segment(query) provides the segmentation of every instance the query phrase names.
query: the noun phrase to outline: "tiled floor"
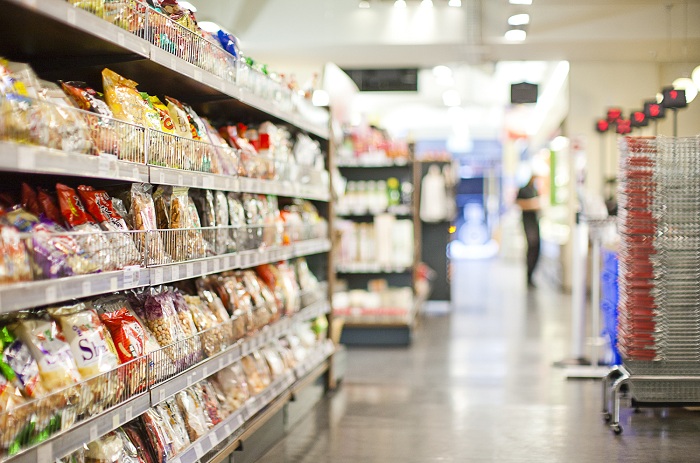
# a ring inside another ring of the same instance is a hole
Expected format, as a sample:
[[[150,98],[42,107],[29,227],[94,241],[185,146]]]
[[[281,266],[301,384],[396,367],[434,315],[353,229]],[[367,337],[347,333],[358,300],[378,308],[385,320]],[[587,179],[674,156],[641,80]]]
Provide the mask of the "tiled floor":
[[[551,363],[568,357],[570,298],[544,285],[527,292],[520,264],[492,260],[459,264],[455,269],[454,309],[450,315],[425,317],[410,348],[350,349],[349,370],[341,388],[328,397],[259,463],[333,463],[512,462],[683,462],[700,461],[700,412],[683,409],[644,409],[636,415],[626,408],[623,412],[624,435],[614,437],[602,420],[599,382],[588,380],[567,380]]]

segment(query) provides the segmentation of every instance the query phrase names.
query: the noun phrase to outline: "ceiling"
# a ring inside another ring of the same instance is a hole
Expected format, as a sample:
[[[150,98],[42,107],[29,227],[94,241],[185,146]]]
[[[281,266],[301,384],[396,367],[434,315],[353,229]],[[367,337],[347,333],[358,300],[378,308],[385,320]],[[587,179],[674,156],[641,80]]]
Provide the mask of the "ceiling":
[[[463,0],[461,8],[447,7],[447,0],[434,0],[435,8],[420,8],[418,0],[407,0],[408,8],[401,10],[394,8],[392,0],[370,0],[371,9],[360,9],[356,0],[189,0],[198,8],[197,19],[214,21],[241,38],[244,53],[268,63],[275,68],[287,66],[291,63],[301,66],[320,66],[329,61],[344,67],[391,67],[402,66],[431,67],[438,64],[465,63],[475,64],[507,60],[632,61],[655,61],[700,62],[700,0],[534,0],[530,6],[509,5],[508,0]],[[503,38],[509,15],[527,11],[531,18],[525,43],[508,43]]]

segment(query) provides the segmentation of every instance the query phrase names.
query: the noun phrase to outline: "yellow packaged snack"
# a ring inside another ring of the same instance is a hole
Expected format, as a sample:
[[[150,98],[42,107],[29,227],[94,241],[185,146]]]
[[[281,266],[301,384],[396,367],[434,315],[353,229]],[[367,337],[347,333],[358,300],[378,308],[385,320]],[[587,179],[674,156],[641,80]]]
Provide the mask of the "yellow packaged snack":
[[[146,127],[160,130],[160,118],[155,110],[149,107],[136,88],[138,84],[135,82],[122,76],[107,68],[102,71],[105,99],[116,118],[138,125]]]

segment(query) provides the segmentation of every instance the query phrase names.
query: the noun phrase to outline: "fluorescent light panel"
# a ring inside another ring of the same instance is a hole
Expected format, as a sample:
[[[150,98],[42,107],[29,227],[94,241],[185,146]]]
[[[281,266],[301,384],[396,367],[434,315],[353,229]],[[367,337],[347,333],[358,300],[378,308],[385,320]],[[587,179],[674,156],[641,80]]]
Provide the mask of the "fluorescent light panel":
[[[525,13],[520,13],[522,14],[515,14],[508,18],[508,24],[512,26],[520,26],[529,24],[530,20],[529,14]]]
[[[406,1],[404,0],[396,0],[394,3],[394,8],[406,8],[407,6]]]
[[[504,36],[506,40],[514,42],[520,42],[525,40],[527,35],[525,30],[520,29],[511,29],[507,31],[506,32]]]
[[[462,5],[462,4],[461,0],[449,0],[448,5],[448,6],[453,7],[461,7]]]
[[[359,3],[358,7],[362,9],[366,9],[370,8],[370,2],[367,0],[361,0]]]
[[[532,0],[509,0],[510,4],[521,5],[530,5],[532,4]]]

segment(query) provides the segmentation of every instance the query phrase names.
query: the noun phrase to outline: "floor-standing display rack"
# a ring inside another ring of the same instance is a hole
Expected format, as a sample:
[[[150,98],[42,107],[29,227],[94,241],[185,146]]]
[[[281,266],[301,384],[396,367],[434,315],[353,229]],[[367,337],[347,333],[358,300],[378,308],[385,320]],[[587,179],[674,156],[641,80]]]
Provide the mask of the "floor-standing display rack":
[[[700,261],[698,254],[700,243],[700,138],[625,138],[620,141],[620,150],[618,230],[620,235],[619,260],[619,295],[617,343],[623,362],[604,379],[604,414],[615,434],[621,433],[620,414],[621,400],[626,388],[636,406],[654,405],[677,406],[700,402],[700,300]]]
[[[421,303],[415,295],[416,263],[421,261],[420,234],[413,162],[409,159],[388,159],[367,163],[359,159],[337,164],[347,183],[345,196],[336,208],[336,216],[342,230],[336,261],[337,278],[347,283],[341,297],[334,298],[334,314],[344,319],[341,343],[348,345],[410,345],[417,310]]]
[[[254,322],[257,328],[233,338],[236,323],[233,318],[111,370],[11,409],[0,409],[0,461],[45,463],[55,461],[148,412],[204,379],[247,358],[313,320],[330,315],[329,289],[322,289],[332,267],[330,228],[286,223],[283,241],[247,249],[240,242],[214,253],[189,253],[198,237],[242,234],[240,225],[126,232],[115,239],[134,239],[137,255],[126,265],[103,266],[102,272],[0,285],[0,315],[135,289],[179,284],[200,277],[303,257],[322,284],[312,293],[287,293],[302,300],[295,312]],[[254,122],[270,121],[317,140],[328,155],[326,165],[330,164],[328,112],[321,118],[288,90],[187,29],[138,2],[119,2],[88,12],[62,0],[4,0],[0,2],[0,56],[29,64],[43,80],[81,80],[102,89],[100,73],[106,67],[139,82],[139,90],[160,95],[166,94],[192,105],[198,113],[214,120]],[[195,168],[191,156],[205,156],[228,149],[175,136],[90,113],[75,110],[74,118],[84,118],[95,145],[114,130],[121,149],[108,155],[79,154],[34,141],[27,143],[8,121],[8,108],[30,111],[46,103],[26,99],[12,100],[0,91],[0,167],[4,189],[27,181],[42,185],[63,182],[74,185],[86,183],[107,188],[139,182],[224,192],[277,196],[281,205],[301,198],[312,202],[331,227],[328,172],[299,167],[292,173],[277,165],[278,176],[266,178],[215,173],[200,162]],[[270,373],[272,378],[231,413],[168,458],[178,463],[237,461],[253,461],[322,396],[335,347],[322,336],[293,367]],[[114,262],[125,258],[112,249],[101,249]],[[66,129],[59,124],[46,131],[47,138]],[[80,240],[86,236],[63,232],[59,238]],[[40,429],[36,420],[51,415],[48,426]],[[209,351],[205,346],[216,337],[219,350]],[[267,228],[245,232],[265,238]],[[229,150],[232,158],[242,159],[242,153]],[[2,234],[6,253],[9,235]],[[186,158],[169,159],[173,152]],[[75,411],[69,421],[66,410]],[[20,239],[35,240],[31,234]],[[63,415],[52,416],[58,408]],[[73,2],[89,6],[92,2]]]

